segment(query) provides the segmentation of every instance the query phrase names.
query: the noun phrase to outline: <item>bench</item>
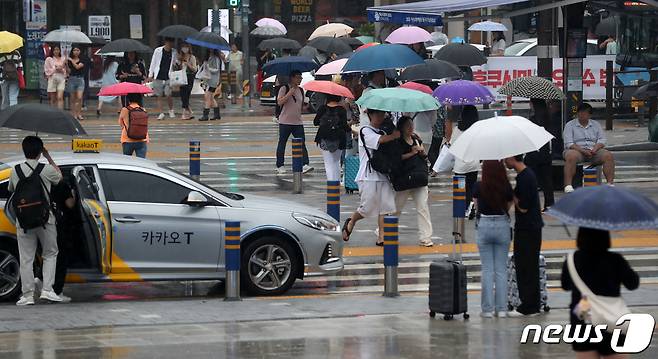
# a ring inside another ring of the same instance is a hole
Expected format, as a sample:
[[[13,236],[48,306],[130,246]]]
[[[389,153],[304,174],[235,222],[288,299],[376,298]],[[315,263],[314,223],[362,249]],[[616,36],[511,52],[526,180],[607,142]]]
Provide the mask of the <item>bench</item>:
[[[599,185],[602,181],[602,165],[595,165],[589,162],[581,162],[577,164],[576,173],[572,180],[572,186],[575,188],[581,187],[583,183],[583,168],[596,168],[596,180]],[[556,190],[560,190],[564,188],[564,171],[565,159],[553,159],[552,162],[552,170],[553,188]]]

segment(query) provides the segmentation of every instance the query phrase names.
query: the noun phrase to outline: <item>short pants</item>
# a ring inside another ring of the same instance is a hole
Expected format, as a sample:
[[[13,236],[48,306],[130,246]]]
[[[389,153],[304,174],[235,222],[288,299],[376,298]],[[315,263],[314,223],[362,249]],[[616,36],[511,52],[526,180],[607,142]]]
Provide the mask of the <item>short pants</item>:
[[[59,73],[55,73],[48,78],[47,87],[47,93],[61,92],[65,91],[66,83],[66,78],[64,74]]]
[[[70,76],[68,80],[68,91],[71,92],[83,92],[85,89],[85,82],[84,77],[72,76]]]
[[[172,95],[172,90],[169,84],[169,80],[161,80],[155,79],[152,83],[152,88],[154,95],[160,97],[164,96],[169,97]]]
[[[389,181],[359,181],[358,183],[360,195],[360,204],[357,210],[358,213],[367,218],[376,217],[383,215],[393,214],[396,212],[395,197],[395,192]]]

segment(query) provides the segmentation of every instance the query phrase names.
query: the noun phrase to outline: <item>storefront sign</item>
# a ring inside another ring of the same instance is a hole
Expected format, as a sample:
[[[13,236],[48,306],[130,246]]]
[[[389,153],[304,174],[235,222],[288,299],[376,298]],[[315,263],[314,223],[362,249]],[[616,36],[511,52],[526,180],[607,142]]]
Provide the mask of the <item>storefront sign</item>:
[[[98,37],[102,38],[108,41],[111,41],[111,16],[102,15],[104,16],[88,16],[88,36]]]
[[[129,16],[130,30],[130,38],[135,39],[143,39],[142,16],[138,14],[132,14]]]
[[[489,88],[495,94],[500,87],[513,79],[520,77],[536,75],[537,69],[537,58],[530,56],[510,56],[508,57],[489,57],[487,64],[473,67],[473,80]],[[583,58],[583,70],[582,87],[584,100],[601,100],[605,99],[606,72],[606,61],[615,61],[615,55],[595,55]],[[563,84],[563,59],[557,58],[553,60],[553,71],[552,73],[553,81],[558,87],[562,88]]]
[[[47,0],[24,0],[24,15],[26,31],[25,36],[25,56],[24,63],[26,86],[27,89],[38,89],[42,87],[45,89],[45,79],[43,75],[43,64],[45,57],[42,47],[42,40],[47,32]],[[40,86],[43,82],[44,86]]]
[[[440,15],[422,14],[407,13],[397,12],[383,11],[368,9],[368,22],[375,22],[390,23],[420,26],[443,26],[442,18]]]
[[[314,0],[290,0],[291,12],[291,23],[314,23]]]

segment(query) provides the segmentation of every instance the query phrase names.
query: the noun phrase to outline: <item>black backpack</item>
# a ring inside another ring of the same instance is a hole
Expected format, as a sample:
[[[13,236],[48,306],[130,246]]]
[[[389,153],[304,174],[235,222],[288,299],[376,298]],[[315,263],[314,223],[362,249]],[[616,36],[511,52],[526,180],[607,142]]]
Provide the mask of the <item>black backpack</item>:
[[[40,227],[45,227],[49,220],[51,205],[46,190],[41,178],[40,173],[46,165],[39,163],[30,176],[26,177],[22,170],[20,165],[15,166],[16,173],[19,179],[12,197],[12,205],[18,223],[24,231]]]
[[[275,110],[275,117],[278,119],[282,111],[283,107],[284,106],[279,105],[278,102],[278,94],[281,87],[285,88],[285,94],[287,94],[290,90],[290,88],[288,84],[284,84],[278,88],[276,92],[277,96],[275,98],[276,103]],[[304,91],[300,86],[301,94],[302,92],[301,99],[301,105],[303,109],[303,107],[305,94],[304,95]],[[296,103],[297,100],[293,95],[293,99]]]
[[[372,154],[365,144],[365,138],[363,132],[366,128],[381,135],[387,134],[389,133],[383,130],[379,130],[369,127],[363,127],[360,131],[360,138],[367,155],[369,161],[368,165],[371,169],[390,177],[400,166],[401,162],[401,154],[399,146],[396,141],[392,141],[380,144],[377,150],[374,150]]]

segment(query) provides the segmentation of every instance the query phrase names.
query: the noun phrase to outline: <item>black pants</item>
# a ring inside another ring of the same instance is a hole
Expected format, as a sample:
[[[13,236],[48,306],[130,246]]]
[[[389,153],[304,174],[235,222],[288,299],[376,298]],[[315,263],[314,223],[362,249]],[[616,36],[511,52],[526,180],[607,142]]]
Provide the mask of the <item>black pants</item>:
[[[532,314],[540,311],[540,290],[539,267],[539,257],[542,238],[542,228],[530,229],[521,229],[515,228],[514,235],[514,257],[518,288],[521,304],[516,310],[523,314]]]
[[[305,139],[304,125],[297,125],[279,124],[279,138],[276,153],[276,168],[283,167],[284,163],[285,151],[288,140],[291,135],[295,138],[300,138],[304,140],[303,149],[303,165],[309,165],[309,159]]]
[[[549,164],[544,164],[529,166],[536,175],[540,187],[544,195],[544,208],[551,207],[554,203],[554,194],[552,172],[552,164],[548,163]]]
[[[180,91],[181,105],[184,110],[185,109],[190,109],[190,98],[192,89],[194,84],[195,76],[194,74],[187,74],[187,83],[189,83],[185,86],[180,86],[179,93]]]
[[[56,269],[53,287],[54,292],[58,295],[62,293],[69,265],[70,256],[75,230],[68,228],[62,228],[58,225],[57,236],[58,252],[56,265]]]
[[[435,163],[438,158],[443,140],[442,136],[438,138],[436,137],[432,137],[432,139],[430,147],[428,153],[428,159],[430,163],[430,168],[434,166]]]

